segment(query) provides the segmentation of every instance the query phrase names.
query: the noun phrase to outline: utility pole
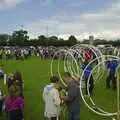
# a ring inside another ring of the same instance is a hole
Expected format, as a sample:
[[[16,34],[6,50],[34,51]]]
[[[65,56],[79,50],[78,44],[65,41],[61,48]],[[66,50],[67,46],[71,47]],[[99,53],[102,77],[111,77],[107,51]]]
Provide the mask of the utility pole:
[[[46,33],[47,39],[49,35],[48,34],[48,25],[46,28]]]
[[[46,32],[47,42],[47,47],[48,45],[48,36],[49,38],[48,31],[48,24],[46,28]]]
[[[20,25],[20,30],[24,30],[24,25]]]

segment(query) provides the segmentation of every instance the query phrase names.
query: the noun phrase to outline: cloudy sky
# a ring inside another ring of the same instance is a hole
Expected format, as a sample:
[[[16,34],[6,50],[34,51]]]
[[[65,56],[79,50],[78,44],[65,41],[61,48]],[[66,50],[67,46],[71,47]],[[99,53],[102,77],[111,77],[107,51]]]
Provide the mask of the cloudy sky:
[[[23,28],[28,30],[31,37],[35,37],[38,35],[42,34],[47,35],[47,30],[49,36],[54,35],[56,35],[63,38],[67,38],[71,34],[76,36],[79,40],[80,39],[88,38],[89,35],[93,35],[97,38],[115,39],[120,38],[120,0],[0,0],[0,33],[7,33],[11,34],[12,31],[22,28],[21,27],[22,24],[25,27]]]

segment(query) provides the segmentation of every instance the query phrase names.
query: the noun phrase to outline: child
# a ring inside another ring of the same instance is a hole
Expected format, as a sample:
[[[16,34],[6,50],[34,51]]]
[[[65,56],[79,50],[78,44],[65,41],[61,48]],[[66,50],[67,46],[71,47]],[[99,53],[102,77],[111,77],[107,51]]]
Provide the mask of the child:
[[[4,103],[5,105],[5,110],[7,117],[8,120],[23,120],[23,116],[24,102],[22,98],[20,96],[20,91],[18,86],[16,85],[11,85],[9,89],[9,93],[8,98],[7,96]]]
[[[66,94],[66,90],[61,87],[60,89],[59,87],[59,91],[61,103],[61,109],[60,120],[65,120],[66,118],[66,106],[64,98],[65,98]]]
[[[51,81],[50,85],[45,86],[43,93],[43,99],[45,103],[45,117],[49,120],[58,120],[58,116],[60,115],[60,100],[59,93],[57,89],[59,85],[59,78],[56,76],[52,76],[50,79],[50,83]]]

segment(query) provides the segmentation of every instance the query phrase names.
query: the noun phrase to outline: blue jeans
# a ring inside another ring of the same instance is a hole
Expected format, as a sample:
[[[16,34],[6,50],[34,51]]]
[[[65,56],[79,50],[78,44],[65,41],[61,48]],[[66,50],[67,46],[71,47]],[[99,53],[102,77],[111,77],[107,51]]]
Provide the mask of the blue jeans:
[[[67,120],[80,120],[80,116],[78,115],[80,115],[80,111],[78,110],[74,110],[76,111],[69,111],[69,119]]]

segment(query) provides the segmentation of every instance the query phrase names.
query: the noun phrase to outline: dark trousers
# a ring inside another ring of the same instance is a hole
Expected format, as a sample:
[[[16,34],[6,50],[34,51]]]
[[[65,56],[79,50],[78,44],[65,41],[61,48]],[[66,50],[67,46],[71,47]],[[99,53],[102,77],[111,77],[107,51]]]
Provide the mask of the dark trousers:
[[[106,80],[106,87],[109,88],[110,88],[110,83],[112,80],[112,87],[115,91],[116,89],[116,79],[115,74],[109,73],[109,75]]]
[[[52,117],[51,120],[57,120],[57,118],[56,117]]]
[[[79,117],[80,113],[80,110],[75,110],[73,111],[69,111],[69,119],[67,120],[80,120],[80,115]]]
[[[23,114],[21,110],[14,110],[16,111],[7,112],[7,120],[23,120]]]
[[[89,90],[90,96],[92,94],[93,91],[93,88],[94,88],[93,76],[92,75],[90,76],[89,83],[88,83],[88,77],[85,77],[86,94],[88,95],[88,90]],[[87,86],[88,86],[88,90],[87,90]],[[89,85],[89,86],[88,85]]]

